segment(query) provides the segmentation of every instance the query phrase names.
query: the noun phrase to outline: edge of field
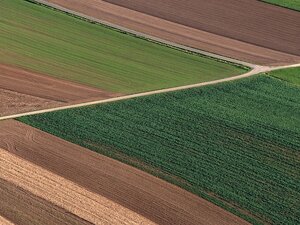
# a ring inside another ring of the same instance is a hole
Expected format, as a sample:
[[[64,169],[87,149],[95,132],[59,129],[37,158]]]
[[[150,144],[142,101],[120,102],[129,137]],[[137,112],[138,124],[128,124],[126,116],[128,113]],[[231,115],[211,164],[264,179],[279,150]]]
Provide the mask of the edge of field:
[[[261,2],[271,5],[283,8],[290,10],[297,11],[295,12],[300,12],[300,9],[293,8],[288,6],[283,5],[278,3],[270,2],[266,0],[260,0]]]
[[[149,38],[127,31],[123,30],[119,28],[108,25],[82,16],[56,8],[53,6],[34,0],[24,0],[24,1],[44,7],[67,15],[80,20],[85,21],[89,23],[98,25],[108,29],[140,39],[146,41],[153,43],[183,52],[189,54],[196,55],[200,57],[211,59],[215,61],[231,65],[244,70],[247,72],[251,70],[251,66],[252,68],[255,66],[250,63],[244,62],[245,64],[244,65],[240,63],[235,62],[226,60],[221,58],[214,57],[209,55],[205,55],[204,53],[197,52],[179,47],[174,45],[165,43]],[[220,57],[222,57],[221,54]],[[231,59],[234,60],[236,59]]]

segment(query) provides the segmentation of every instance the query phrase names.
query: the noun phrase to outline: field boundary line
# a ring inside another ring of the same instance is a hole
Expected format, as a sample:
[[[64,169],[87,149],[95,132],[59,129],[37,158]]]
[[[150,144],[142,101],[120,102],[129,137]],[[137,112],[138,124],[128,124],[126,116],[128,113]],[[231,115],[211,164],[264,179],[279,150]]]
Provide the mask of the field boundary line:
[[[248,77],[262,73],[269,72],[276,70],[283,69],[287,68],[300,67],[300,63],[298,64],[294,64],[290,65],[273,67],[267,66],[255,66],[255,68],[249,72],[236,76],[221,79],[217,80],[188,85],[181,86],[163,89],[145,92],[134,94],[117,97],[113,98],[98,100],[70,105],[58,107],[47,109],[33,111],[6,116],[0,117],[0,121],[2,120],[13,119],[25,116],[28,116],[58,111],[69,109],[77,108],[94,105],[101,104],[109,103],[118,101],[131,99],[146,96],[171,92],[199,87],[205,86],[227,82],[236,80]]]
[[[190,47],[180,44],[173,42],[141,32],[136,31],[131,29],[102,20],[79,12],[74,11],[54,3],[51,3],[46,0],[26,0],[26,1],[46,6],[63,12],[86,20],[91,22],[95,22],[99,24],[116,30],[125,33],[130,34],[138,38],[142,38],[145,40],[172,48],[175,48],[179,50],[186,51],[193,53],[199,54],[205,57],[211,58],[218,61],[222,61],[224,63],[229,63],[241,67],[245,66],[246,67],[255,68],[256,65],[251,63],[228,57],[213,53]]]

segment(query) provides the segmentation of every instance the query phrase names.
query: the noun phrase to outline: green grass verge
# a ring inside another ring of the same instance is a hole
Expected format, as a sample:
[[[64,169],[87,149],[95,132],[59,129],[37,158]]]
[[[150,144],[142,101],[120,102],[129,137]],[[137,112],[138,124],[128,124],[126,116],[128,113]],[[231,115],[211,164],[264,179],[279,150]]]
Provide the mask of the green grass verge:
[[[300,85],[300,67],[296,67],[294,68],[284,69],[280,70],[276,70],[268,73],[269,75],[282,80],[292,83],[296,85]]]
[[[280,6],[291,9],[295,10],[300,11],[300,0],[263,0],[263,2],[265,2]]]
[[[221,62],[213,59],[182,51],[129,35],[70,15],[59,11],[23,0],[2,0],[0,6],[0,63],[10,64],[59,78],[74,81],[110,91],[127,94],[184,85],[206,81],[219,79],[244,73],[247,69],[239,66]]]
[[[20,118],[21,121],[69,141],[137,167],[175,184],[209,200],[222,207],[255,224],[261,224],[266,223],[291,225],[300,224],[300,168],[300,87],[265,75],[261,75],[233,82],[175,92],[144,97],[123,101]]]

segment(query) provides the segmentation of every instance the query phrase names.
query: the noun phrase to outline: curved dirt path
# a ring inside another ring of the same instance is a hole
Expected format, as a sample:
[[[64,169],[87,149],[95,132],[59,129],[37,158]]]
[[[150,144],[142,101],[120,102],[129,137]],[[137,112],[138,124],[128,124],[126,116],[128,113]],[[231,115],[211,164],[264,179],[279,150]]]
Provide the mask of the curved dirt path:
[[[82,107],[87,106],[112,102],[130,99],[145,96],[170,92],[182,90],[199,87],[211,85],[225,82],[232,81],[244,78],[265,72],[268,72],[281,69],[297,67],[300,67],[300,63],[296,64],[283,66],[272,67],[268,66],[257,66],[259,65],[254,66],[254,69],[244,74],[232,77],[217,80],[189,85],[182,86],[152,91],[123,96],[108,99],[91,101],[89,102],[74,104],[66,106],[57,107],[49,109],[41,110],[11,115],[9,116],[0,117],[0,121],[2,120],[13,119],[24,116],[27,116],[63,110]]]

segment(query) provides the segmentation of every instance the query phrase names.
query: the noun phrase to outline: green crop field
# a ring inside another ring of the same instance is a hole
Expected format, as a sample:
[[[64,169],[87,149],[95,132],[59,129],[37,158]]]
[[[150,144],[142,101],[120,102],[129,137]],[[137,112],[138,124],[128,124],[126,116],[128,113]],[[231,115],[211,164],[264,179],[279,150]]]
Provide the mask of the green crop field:
[[[1,0],[0,9],[0,63],[12,65],[60,78],[74,81],[107,90],[126,94],[189,84],[218,79],[244,73],[246,69],[193,54],[188,53],[125,34],[100,25],[91,23],[51,9],[22,0]]]
[[[292,83],[296,85],[300,85],[300,67],[295,67],[297,68],[292,68],[279,70],[273,71],[268,74],[276,78]]]
[[[291,225],[300,224],[300,87],[266,75],[259,75],[245,79],[206,87],[144,97],[107,104],[61,111],[21,118],[19,120],[33,126],[77,144],[132,165],[151,173],[201,196],[255,224],[280,224]]]
[[[300,0],[264,0],[262,1],[266,2],[280,6],[281,6],[292,9],[300,11]]]

